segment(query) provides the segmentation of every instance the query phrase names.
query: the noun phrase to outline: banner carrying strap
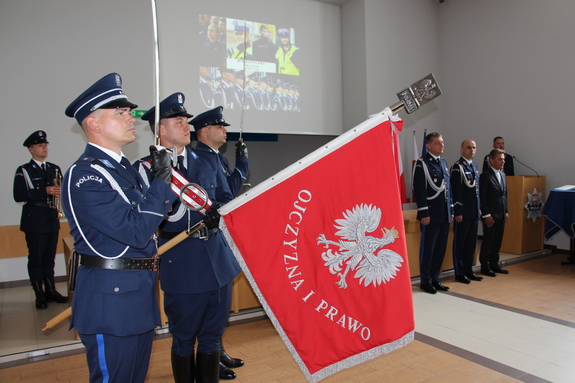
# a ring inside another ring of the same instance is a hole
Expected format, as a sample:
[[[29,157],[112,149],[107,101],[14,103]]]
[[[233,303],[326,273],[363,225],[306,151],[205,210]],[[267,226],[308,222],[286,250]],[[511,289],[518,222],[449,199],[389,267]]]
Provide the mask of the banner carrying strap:
[[[212,203],[205,191],[197,187],[192,183],[191,183],[176,169],[172,166],[172,178],[170,188],[183,202],[193,210],[197,211],[205,215],[205,212],[211,207]],[[146,167],[149,171],[151,168],[151,160],[142,162],[142,165]]]

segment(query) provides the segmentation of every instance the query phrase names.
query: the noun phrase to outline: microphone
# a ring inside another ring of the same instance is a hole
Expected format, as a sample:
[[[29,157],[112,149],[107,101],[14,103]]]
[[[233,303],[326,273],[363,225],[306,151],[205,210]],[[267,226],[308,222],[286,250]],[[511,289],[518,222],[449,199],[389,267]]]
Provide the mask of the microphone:
[[[537,175],[538,178],[539,176],[538,172],[524,163],[519,160],[516,156],[512,155],[511,157],[519,163],[531,170]]]

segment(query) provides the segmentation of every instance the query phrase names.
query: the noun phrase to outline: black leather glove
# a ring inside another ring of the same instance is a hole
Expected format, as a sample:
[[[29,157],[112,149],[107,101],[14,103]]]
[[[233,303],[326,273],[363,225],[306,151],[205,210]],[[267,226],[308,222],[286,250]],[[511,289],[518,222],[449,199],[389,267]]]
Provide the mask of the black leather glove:
[[[216,203],[213,203],[210,208],[206,213],[203,221],[207,228],[210,229],[215,229],[219,227],[219,223],[221,215],[219,213],[217,209],[219,209],[221,205]]]
[[[243,157],[248,158],[248,150],[246,145],[243,140],[239,140],[236,144],[236,158],[239,157]]]
[[[164,149],[159,150],[153,145],[149,147],[150,152],[152,161],[151,168],[151,172],[152,180],[158,178],[165,182],[170,187],[172,174],[171,171],[171,157],[169,153]]]

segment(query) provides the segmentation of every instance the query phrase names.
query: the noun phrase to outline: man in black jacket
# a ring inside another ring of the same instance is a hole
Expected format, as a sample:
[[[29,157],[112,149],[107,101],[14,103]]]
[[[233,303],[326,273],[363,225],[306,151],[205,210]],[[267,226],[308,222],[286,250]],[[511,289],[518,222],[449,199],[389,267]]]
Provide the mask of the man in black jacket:
[[[55,257],[59,230],[58,212],[53,202],[60,196],[60,187],[53,184],[57,174],[62,175],[60,167],[47,161],[48,147],[47,134],[40,130],[33,133],[24,141],[23,146],[27,147],[32,156],[31,161],[18,167],[15,176],[13,193],[15,201],[23,204],[20,229],[24,232],[29,253],[27,267],[30,280],[36,296],[35,303],[37,309],[47,309],[47,302],[67,303],[67,297],[63,296],[55,289],[54,276]],[[44,282],[44,290],[41,283]]]
[[[499,265],[499,254],[504,232],[505,223],[508,219],[507,186],[506,175],[502,170],[505,163],[505,152],[500,149],[493,149],[489,155],[489,160],[490,166],[480,176],[480,200],[483,223],[484,235],[480,253],[481,273],[494,278],[497,273],[506,274],[510,271],[502,269]]]

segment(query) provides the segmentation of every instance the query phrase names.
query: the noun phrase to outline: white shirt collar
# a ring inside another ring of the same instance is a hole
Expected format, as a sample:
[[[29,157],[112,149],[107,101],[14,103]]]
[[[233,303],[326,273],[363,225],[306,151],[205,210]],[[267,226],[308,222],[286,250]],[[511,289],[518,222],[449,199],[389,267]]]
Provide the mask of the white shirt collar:
[[[96,144],[91,142],[89,142],[89,144],[101,150],[107,154],[119,163],[121,162],[121,158],[124,157],[123,151],[119,154],[113,151]]]
[[[45,162],[41,162],[33,158],[32,158],[35,163],[41,168],[43,166],[41,165],[47,163]]]

